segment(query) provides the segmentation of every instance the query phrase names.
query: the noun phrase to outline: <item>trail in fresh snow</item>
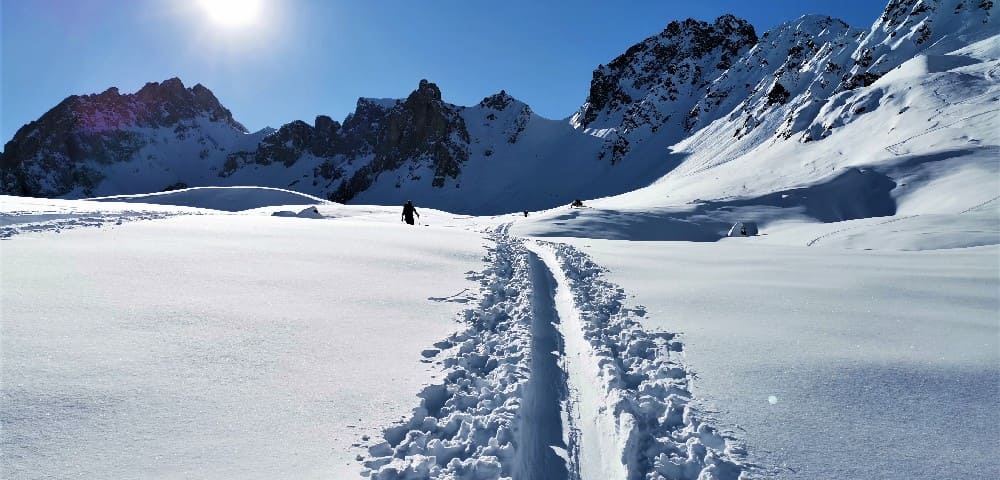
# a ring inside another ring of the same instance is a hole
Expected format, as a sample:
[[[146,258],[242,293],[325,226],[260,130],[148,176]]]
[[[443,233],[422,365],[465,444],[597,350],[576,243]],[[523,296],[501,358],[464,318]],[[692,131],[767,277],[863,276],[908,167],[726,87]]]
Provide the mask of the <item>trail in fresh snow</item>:
[[[560,364],[563,353],[563,342],[556,325],[559,320],[553,300],[556,285],[551,273],[537,255],[531,254],[529,261],[531,270],[532,302],[530,375],[524,389],[518,450],[518,462],[513,477],[519,480],[556,480],[570,478],[567,463],[570,458],[567,451],[567,442],[564,438],[564,420],[563,409],[567,398],[566,375]]]
[[[623,446],[618,444],[616,424],[613,412],[608,410],[604,402],[606,394],[600,383],[601,372],[596,357],[584,338],[584,330],[564,273],[551,250],[531,245],[532,255],[539,259],[539,270],[544,269],[546,273],[555,283],[555,288],[550,290],[555,307],[561,320],[560,324],[565,340],[565,351],[564,364],[567,371],[569,395],[568,411],[571,428],[568,435],[574,458],[575,478],[586,480],[626,478],[627,473],[614,452],[622,452]]]
[[[680,359],[683,347],[674,334],[643,331],[638,320],[645,310],[624,307],[624,290],[602,279],[605,270],[580,251],[566,245],[530,242],[510,235],[508,224],[490,234],[496,246],[488,249],[484,273],[474,276],[480,280],[479,302],[460,316],[468,328],[434,345],[444,351],[445,381],[425,388],[411,418],[385,431],[385,441],[371,448],[365,463],[370,477],[377,480],[445,479],[466,480],[493,478],[599,480],[735,480],[754,471],[738,441],[709,424],[693,400],[689,386],[693,378]]]

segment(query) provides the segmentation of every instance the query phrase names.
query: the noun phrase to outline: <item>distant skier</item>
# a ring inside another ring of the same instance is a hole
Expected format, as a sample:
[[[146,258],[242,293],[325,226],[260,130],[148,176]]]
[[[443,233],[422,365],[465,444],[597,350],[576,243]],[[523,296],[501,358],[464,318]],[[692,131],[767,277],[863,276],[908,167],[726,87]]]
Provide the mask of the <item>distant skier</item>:
[[[401,221],[405,221],[408,225],[414,225],[414,214],[419,218],[420,216],[413,205],[411,200],[408,200],[404,206],[403,209]]]
[[[573,207],[584,207],[583,201],[579,199],[575,199],[571,204],[570,206]]]
[[[523,210],[523,213],[524,217],[528,217],[529,213],[526,209],[524,212]]]

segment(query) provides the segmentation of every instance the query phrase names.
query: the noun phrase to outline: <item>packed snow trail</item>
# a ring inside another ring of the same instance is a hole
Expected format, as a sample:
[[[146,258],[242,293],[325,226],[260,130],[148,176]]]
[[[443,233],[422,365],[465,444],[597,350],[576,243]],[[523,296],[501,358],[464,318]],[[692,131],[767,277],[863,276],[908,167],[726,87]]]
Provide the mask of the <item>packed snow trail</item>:
[[[490,234],[496,246],[489,248],[484,272],[472,277],[480,280],[479,304],[461,314],[467,328],[434,345],[444,351],[445,382],[425,388],[411,418],[385,431],[385,441],[370,448],[366,474],[377,480],[456,479],[687,480],[735,480],[758,470],[745,461],[745,452],[736,440],[708,424],[689,393],[693,376],[681,361],[682,345],[673,334],[644,332],[638,320],[646,311],[624,307],[624,290],[602,279],[605,270],[575,248],[560,244],[527,242],[510,235],[508,224]]]
[[[693,377],[680,358],[683,347],[674,334],[644,331],[638,321],[646,312],[640,307],[631,309],[624,306],[625,290],[602,279],[605,270],[580,251],[563,244],[545,243],[529,247],[543,259],[557,281],[556,302],[566,343],[566,360],[570,392],[577,392],[575,411],[580,413],[577,421],[581,479],[682,480],[738,479],[743,472],[749,473],[755,468],[744,461],[745,451],[735,440],[707,423],[693,402],[689,387]]]
[[[567,463],[570,459],[566,448],[567,442],[564,438],[565,419],[563,413],[567,396],[567,378],[559,362],[563,355],[562,338],[556,326],[560,322],[553,300],[556,282],[545,265],[536,255],[532,254],[529,259],[532,287],[532,317],[530,375],[523,394],[520,435],[517,448],[518,458],[513,478],[520,480],[558,480],[570,478]]]
[[[571,429],[568,436],[573,449],[578,478],[586,480],[604,478],[610,479],[625,478],[627,474],[616,453],[624,450],[618,439],[615,417],[604,402],[606,395],[600,381],[600,367],[594,354],[583,335],[584,330],[564,273],[550,249],[530,245],[530,250],[541,259],[541,266],[556,283],[553,300],[560,319],[560,325],[565,341],[565,351],[564,364],[567,371],[569,395],[569,422]]]

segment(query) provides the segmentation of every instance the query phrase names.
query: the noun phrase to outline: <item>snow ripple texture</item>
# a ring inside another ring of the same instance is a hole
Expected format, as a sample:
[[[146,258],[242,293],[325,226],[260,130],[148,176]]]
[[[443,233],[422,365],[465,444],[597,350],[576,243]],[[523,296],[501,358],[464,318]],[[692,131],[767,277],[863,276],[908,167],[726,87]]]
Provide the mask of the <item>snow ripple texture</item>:
[[[98,228],[142,220],[153,220],[167,218],[178,215],[174,213],[158,212],[140,212],[126,211],[118,214],[62,215],[69,218],[56,218],[30,222],[18,223],[18,212],[0,215],[0,240],[7,239],[19,235],[31,233],[45,233],[50,232],[59,233],[64,230],[79,228],[94,227]]]
[[[608,395],[609,409],[604,413],[614,415],[625,445],[621,460],[627,465],[628,479],[682,479],[686,480],[737,479],[749,476],[753,467],[745,462],[746,451],[735,439],[723,434],[703,420],[703,416],[693,404],[689,386],[693,376],[681,361],[682,346],[674,334],[646,332],[637,321],[646,312],[640,307],[633,309],[624,307],[625,293],[621,288],[602,279],[605,269],[592,261],[586,254],[566,245],[546,243],[542,246],[553,249],[568,281],[581,322],[584,336],[591,347],[601,370],[600,379]]]
[[[481,282],[480,305],[461,313],[469,328],[434,346],[452,350],[444,362],[447,372],[444,383],[427,387],[419,395],[420,405],[406,423],[385,430],[385,441],[368,449],[373,458],[363,462],[367,470],[364,474],[378,480],[454,479],[475,480],[509,478],[515,454],[516,424],[524,385],[529,377],[529,351],[531,340],[530,270],[522,243],[511,240],[504,229],[495,234],[496,246],[487,250],[487,268],[477,277]]]

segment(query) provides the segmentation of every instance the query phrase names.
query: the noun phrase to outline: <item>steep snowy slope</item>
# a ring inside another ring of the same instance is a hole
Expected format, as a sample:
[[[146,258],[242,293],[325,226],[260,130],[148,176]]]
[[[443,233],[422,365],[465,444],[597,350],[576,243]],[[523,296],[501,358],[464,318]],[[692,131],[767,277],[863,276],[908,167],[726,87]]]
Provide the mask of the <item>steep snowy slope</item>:
[[[996,212],[1000,183],[1000,36],[994,35],[971,44],[953,41],[959,48],[936,53],[922,53],[902,62],[870,84],[834,93],[826,99],[815,96],[823,77],[803,76],[819,83],[799,83],[786,105],[779,105],[749,132],[739,115],[722,116],[671,148],[671,155],[683,159],[679,166],[650,186],[618,197],[586,202],[595,208],[537,216],[535,224],[525,223],[523,233],[559,235],[587,230],[608,238],[717,241],[736,220],[755,220],[763,225],[767,241],[833,245],[843,240],[856,247],[920,249],[1000,243],[1000,220]],[[809,119],[811,126],[802,136],[788,136],[789,126],[803,125],[785,120],[785,114]],[[840,25],[825,19],[803,19],[776,30],[796,32],[805,25]],[[965,39],[992,34],[989,25],[981,22],[963,30]],[[885,242],[898,229],[929,229],[921,238],[904,235],[897,241]],[[827,222],[820,236],[813,227],[797,229],[802,223]],[[952,37],[944,34],[936,45],[946,45]],[[875,233],[868,228],[876,224],[886,224]],[[944,20],[958,15],[947,9]],[[806,104],[815,111],[804,115]]]

